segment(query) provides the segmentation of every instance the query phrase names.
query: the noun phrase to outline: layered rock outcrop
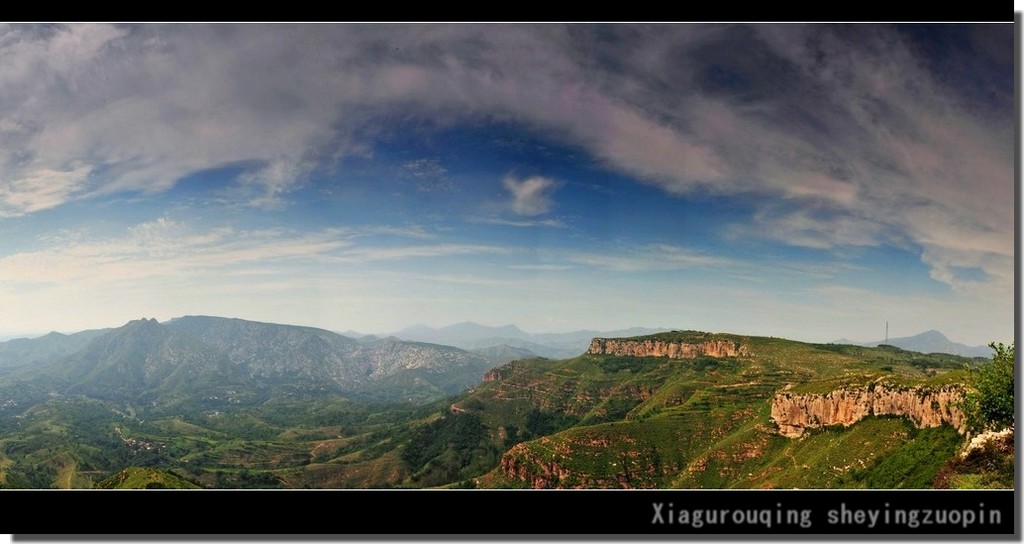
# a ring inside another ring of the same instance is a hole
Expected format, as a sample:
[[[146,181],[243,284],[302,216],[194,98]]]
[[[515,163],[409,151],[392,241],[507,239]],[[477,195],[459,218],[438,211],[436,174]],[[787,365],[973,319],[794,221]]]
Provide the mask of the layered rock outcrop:
[[[502,474],[512,480],[528,482],[533,489],[556,488],[562,487],[561,482],[568,479],[571,475],[570,471],[555,461],[541,458],[532,454],[527,445],[520,442],[502,456],[499,467]]]
[[[550,488],[565,489],[656,488],[668,469],[662,466],[654,447],[641,446],[637,439],[628,435],[609,436],[598,433],[585,433],[566,436],[543,437],[536,441],[517,444],[503,455],[499,467],[500,472],[510,480],[524,482],[534,489]],[[611,449],[616,451],[613,462],[605,454]],[[679,465],[670,468],[673,473],[679,471]],[[590,461],[581,463],[582,458]]]
[[[690,343],[659,340],[632,340],[593,338],[588,350],[588,354],[603,354],[621,356],[648,357],[666,357],[674,359],[687,359],[701,356],[720,357],[728,357],[749,355],[748,349],[737,342],[729,340],[714,340],[698,343]]]
[[[504,374],[499,368],[495,368],[485,373],[482,381],[486,383],[487,382],[499,381],[504,378]]]
[[[887,384],[874,384],[863,388],[844,388],[824,394],[795,394],[781,391],[773,399],[771,407],[771,417],[778,424],[780,434],[789,437],[800,437],[806,428],[814,428],[831,425],[850,426],[865,417],[873,415],[892,415],[908,417],[919,428],[950,424],[960,432],[964,432],[965,416],[956,404],[963,398],[963,390],[955,385],[938,388],[909,388],[892,386]]]

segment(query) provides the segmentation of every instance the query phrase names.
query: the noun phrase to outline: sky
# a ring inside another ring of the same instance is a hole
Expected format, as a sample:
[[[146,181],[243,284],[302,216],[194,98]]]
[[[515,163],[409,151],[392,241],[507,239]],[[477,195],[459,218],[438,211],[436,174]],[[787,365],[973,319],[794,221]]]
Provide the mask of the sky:
[[[378,333],[421,323],[438,327],[466,320],[546,332],[647,326],[784,337],[805,341],[870,340],[913,335],[933,328],[969,345],[1014,341],[1015,194],[1012,24],[894,25],[294,24],[15,24],[0,27],[0,327],[0,338],[118,326],[134,318],[212,315]]]

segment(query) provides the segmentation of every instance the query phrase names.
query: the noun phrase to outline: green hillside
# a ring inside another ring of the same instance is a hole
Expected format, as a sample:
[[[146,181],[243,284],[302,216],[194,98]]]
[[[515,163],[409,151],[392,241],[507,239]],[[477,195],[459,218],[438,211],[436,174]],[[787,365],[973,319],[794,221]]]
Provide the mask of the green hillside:
[[[17,400],[0,411],[0,487],[90,488],[122,480],[144,488],[148,481],[124,474],[125,469],[159,471],[208,488],[550,487],[725,488],[868,488],[1005,487],[1012,486],[1012,443],[956,457],[965,440],[950,424],[920,429],[908,416],[866,416],[850,426],[807,425],[797,437],[783,436],[771,413],[775,395],[823,395],[837,391],[903,391],[912,396],[966,382],[970,367],[988,363],[949,355],[916,353],[889,346],[873,348],[688,331],[655,335],[656,340],[675,342],[729,341],[744,346],[744,356],[679,359],[585,354],[565,361],[536,358],[511,362],[489,371],[485,381],[458,395],[425,404],[382,404],[280,383],[238,403],[225,399],[189,403],[177,388],[173,407],[162,397],[89,397],[88,391],[59,393],[44,380],[0,383],[0,394]],[[83,361],[97,361],[96,369],[115,361],[132,362],[120,348],[115,359],[98,357],[94,348]],[[190,345],[160,342],[161,350],[170,349],[187,363]],[[401,385],[415,391],[415,378]],[[105,380],[113,380],[117,372],[105,372]]]
[[[770,416],[770,402],[777,391],[812,394],[885,383],[898,387],[938,387],[964,381],[966,365],[980,363],[955,356],[914,353],[887,346],[876,348],[809,344],[774,338],[747,337],[686,331],[654,335],[637,340],[685,341],[732,340],[749,348],[749,357],[681,359],[587,355],[564,361],[531,360],[512,363],[492,372],[501,379],[482,385],[456,403],[467,411],[449,417],[477,416],[499,437],[524,440],[504,454],[499,467],[476,479],[477,486],[506,487],[831,488],[844,487],[928,487],[964,440],[950,425],[919,430],[905,417],[869,417],[851,426],[813,429],[797,439],[781,436]]]
[[[199,489],[199,486],[168,472],[151,468],[139,467],[130,467],[98,483],[95,488],[106,489]]]

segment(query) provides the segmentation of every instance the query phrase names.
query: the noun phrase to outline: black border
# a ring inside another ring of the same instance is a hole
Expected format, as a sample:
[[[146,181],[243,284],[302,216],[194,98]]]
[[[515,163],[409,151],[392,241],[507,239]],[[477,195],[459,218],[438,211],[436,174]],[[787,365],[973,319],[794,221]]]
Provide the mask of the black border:
[[[422,539],[463,534],[465,538],[540,535],[561,539],[597,535],[628,535],[641,539],[689,536],[741,535],[745,538],[810,538],[823,535],[877,535],[926,537],[930,539],[1009,538],[1020,533],[1014,490],[854,490],[704,490],[276,490],[254,491],[215,490],[195,491],[158,490],[62,491],[31,490],[13,492],[5,497],[23,513],[37,512],[46,514],[10,520],[18,528],[17,539],[53,539],[56,519],[61,528],[88,535],[120,530],[139,534],[158,532],[166,534],[199,533],[282,535],[291,531],[332,539],[375,534],[377,538]],[[724,524],[697,526],[669,522],[668,511],[728,510]],[[985,517],[986,523],[935,525],[936,510],[972,511],[976,520]],[[879,511],[874,527],[854,521],[835,523],[844,511]],[[918,511],[919,522],[929,515],[934,523],[912,527],[895,523],[896,510]],[[736,522],[735,512],[756,511],[757,523]],[[992,517],[992,510],[998,510],[999,524]],[[890,512],[889,524],[883,521],[886,509]],[[788,520],[786,511],[799,512]],[[60,535],[60,539],[75,539],[73,535]]]
[[[133,491],[66,491],[28,490],[0,492],[6,506],[3,525],[11,527],[13,540],[25,540],[239,540],[243,541],[350,540],[516,540],[537,539],[614,540],[721,539],[739,535],[746,539],[779,540],[895,538],[909,540],[1021,540],[1021,496],[1014,490],[983,491],[805,490],[798,491],[590,490],[465,491],[397,490]],[[977,509],[980,503],[1004,513],[1001,525],[962,527],[869,527],[861,525],[828,525],[827,514],[843,505],[852,509],[880,509],[888,502],[890,509]],[[811,527],[726,525],[710,526],[651,525],[655,503],[672,503],[677,508],[777,509],[780,504],[786,508],[813,511]],[[1019,288],[1021,273],[1021,12],[1004,19],[1005,11],[980,11],[977,3],[973,13],[949,17],[937,12],[922,13],[906,22],[957,21],[1013,21],[1015,30],[1015,247],[1017,252],[1014,295],[1016,328],[1015,345],[1020,341],[1021,294]],[[90,6],[88,15],[62,13],[62,19],[72,21],[124,20],[124,14],[111,18]],[[316,20],[316,16],[289,17],[246,14],[246,21]],[[815,19],[806,12],[794,18],[776,10],[762,22]],[[359,20],[379,22],[411,20],[393,13]],[[860,17],[855,14],[843,17],[845,22],[878,21],[878,17]],[[1020,490],[1021,476],[1018,458],[1014,486]],[[1015,411],[1019,421],[1022,407],[1018,397]],[[517,18],[520,22],[539,22],[543,19]],[[1021,372],[1019,363],[1014,367],[1018,384]],[[471,20],[445,17],[436,20]],[[23,20],[43,20],[30,15]]]

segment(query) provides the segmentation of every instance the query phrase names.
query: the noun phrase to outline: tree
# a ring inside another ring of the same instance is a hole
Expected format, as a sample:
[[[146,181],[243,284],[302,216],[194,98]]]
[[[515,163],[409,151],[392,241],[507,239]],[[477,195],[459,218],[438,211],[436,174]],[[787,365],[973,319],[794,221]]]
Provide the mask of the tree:
[[[979,432],[989,429],[998,429],[1014,426],[1014,367],[1015,349],[1013,344],[1008,346],[993,342],[988,345],[995,351],[992,362],[974,369],[971,374],[971,388],[967,393],[962,404],[967,421],[967,428],[973,432]]]

